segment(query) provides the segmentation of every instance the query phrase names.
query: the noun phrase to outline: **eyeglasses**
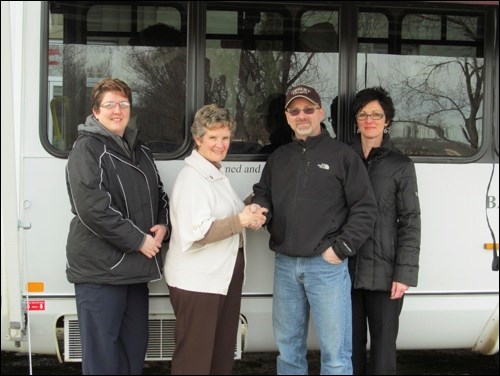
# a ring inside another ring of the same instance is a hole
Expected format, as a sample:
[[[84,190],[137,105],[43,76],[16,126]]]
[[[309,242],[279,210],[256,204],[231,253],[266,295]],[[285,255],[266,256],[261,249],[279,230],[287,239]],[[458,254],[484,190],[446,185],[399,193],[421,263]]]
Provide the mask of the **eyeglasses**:
[[[118,102],[114,102],[110,101],[111,102],[106,102],[101,104],[100,107],[110,110],[115,109],[117,104],[121,109],[126,109],[130,108],[131,104],[127,101]]]
[[[316,109],[319,109],[319,107],[310,107],[302,109],[297,109],[287,110],[288,113],[292,116],[297,116],[299,115],[301,111],[305,113],[303,114],[309,115],[313,114]]]
[[[376,113],[376,112],[369,114],[363,112],[356,115],[357,120],[364,121],[368,119],[369,116],[372,120],[379,120],[383,118],[384,118],[385,115],[382,113]]]

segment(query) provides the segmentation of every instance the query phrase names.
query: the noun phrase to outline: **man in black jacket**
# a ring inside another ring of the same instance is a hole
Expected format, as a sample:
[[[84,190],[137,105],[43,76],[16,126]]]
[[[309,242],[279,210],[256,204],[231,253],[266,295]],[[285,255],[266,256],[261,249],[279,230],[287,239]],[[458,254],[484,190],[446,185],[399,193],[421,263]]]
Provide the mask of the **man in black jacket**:
[[[353,256],[372,232],[376,214],[376,205],[366,170],[359,157],[347,146],[331,138],[321,126],[324,113],[318,93],[311,87],[301,85],[288,90],[285,105],[287,121],[296,135],[292,142],[277,149],[268,159],[259,183],[254,186],[254,202],[269,210],[267,226],[270,233],[270,249],[276,252],[275,265],[273,311],[273,326],[279,352],[277,363],[278,374],[307,374],[306,341],[308,332],[309,310],[312,314],[322,353],[321,374],[352,374],[351,354],[352,350],[352,335],[350,290],[351,285],[346,257]]]

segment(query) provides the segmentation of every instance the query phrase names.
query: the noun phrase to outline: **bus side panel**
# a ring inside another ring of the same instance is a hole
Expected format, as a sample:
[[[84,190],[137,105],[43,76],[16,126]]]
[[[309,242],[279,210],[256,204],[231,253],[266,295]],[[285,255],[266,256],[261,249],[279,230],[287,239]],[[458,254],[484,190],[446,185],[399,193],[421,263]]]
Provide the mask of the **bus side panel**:
[[[498,292],[499,286],[498,273],[491,270],[492,258],[492,251],[484,249],[484,244],[492,241],[486,221],[487,214],[498,239],[498,208],[486,209],[486,195],[487,185],[493,168],[492,164],[471,163],[467,164],[426,164],[420,163],[416,165],[421,208],[422,236],[418,288],[409,290],[424,293],[446,292],[453,293],[465,293]],[[498,199],[498,166],[497,164],[490,193]]]
[[[11,37],[10,8],[10,2],[1,2],[2,31],[1,36],[2,40],[1,47],[1,86],[1,148],[2,152],[1,165],[1,265],[2,297],[1,312],[2,322],[1,331],[2,339],[7,338],[11,341],[19,341],[23,339],[25,328],[25,322],[23,318],[20,293],[21,287],[21,277],[18,222],[18,192],[16,164],[15,129],[13,90],[13,66]]]

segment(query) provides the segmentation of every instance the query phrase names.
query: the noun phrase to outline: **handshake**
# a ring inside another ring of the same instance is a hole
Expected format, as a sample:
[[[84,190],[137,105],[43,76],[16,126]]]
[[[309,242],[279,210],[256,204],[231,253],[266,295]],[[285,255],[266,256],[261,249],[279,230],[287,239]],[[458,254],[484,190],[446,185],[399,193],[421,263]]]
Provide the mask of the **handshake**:
[[[242,212],[239,215],[240,222],[242,227],[249,228],[255,230],[259,230],[263,226],[266,221],[266,214],[269,210],[257,204],[251,204],[246,206]]]

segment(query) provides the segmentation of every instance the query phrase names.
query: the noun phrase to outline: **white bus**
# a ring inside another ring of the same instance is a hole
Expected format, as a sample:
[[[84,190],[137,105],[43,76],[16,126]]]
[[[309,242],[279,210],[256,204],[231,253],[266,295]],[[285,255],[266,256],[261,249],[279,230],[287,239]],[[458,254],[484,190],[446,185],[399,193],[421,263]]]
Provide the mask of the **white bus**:
[[[499,92],[498,1],[415,2],[259,1],[81,1],[1,2],[2,34],[2,142],[1,350],[57,355],[61,361],[80,361],[81,353],[73,284],[67,283],[65,249],[71,215],[64,174],[68,153],[76,137],[77,127],[91,110],[89,89],[102,77],[120,77],[133,88],[133,124],[154,152],[167,193],[192,146],[188,131],[195,112],[202,104],[215,102],[228,108],[236,117],[238,129],[223,167],[242,199],[251,192],[272,149],[289,140],[289,128],[283,121],[283,95],[290,86],[302,83],[317,87],[327,114],[324,123],[330,135],[348,143],[354,130],[350,102],[359,89],[381,85],[395,98],[396,116],[390,134],[396,145],[416,162],[422,213],[422,239],[418,288],[409,289],[401,317],[398,349],[430,349],[465,348],[489,355],[498,353],[499,286],[497,249],[498,227]],[[248,235],[248,259],[241,311],[241,324],[235,353],[276,350],[271,321],[274,255],[268,248],[269,234],[263,230]],[[175,320],[164,281],[150,284],[150,339],[146,360],[170,359],[174,347],[173,326]],[[309,349],[319,349],[311,326]]]

